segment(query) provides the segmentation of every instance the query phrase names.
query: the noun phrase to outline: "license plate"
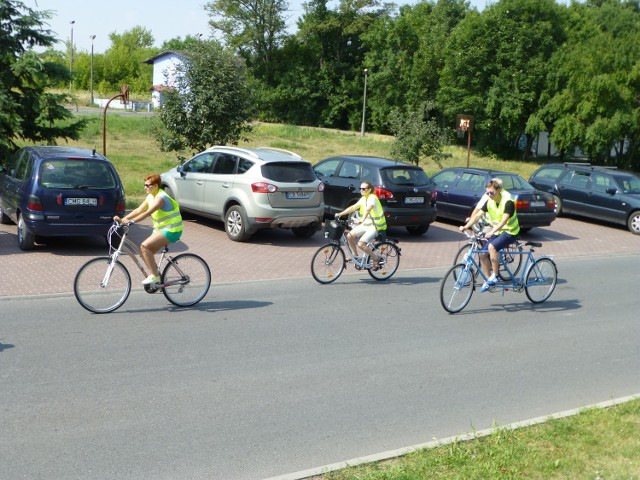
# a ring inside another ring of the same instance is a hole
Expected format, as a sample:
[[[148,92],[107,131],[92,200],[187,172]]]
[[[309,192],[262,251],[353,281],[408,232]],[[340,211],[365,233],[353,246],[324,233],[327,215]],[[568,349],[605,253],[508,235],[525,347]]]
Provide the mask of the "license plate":
[[[97,206],[97,199],[95,198],[66,198],[64,204],[68,206]]]
[[[286,192],[286,198],[289,199],[309,199],[311,194],[310,192]]]
[[[531,207],[543,207],[545,206],[545,202],[541,201],[532,201],[530,204]]]
[[[406,197],[405,200],[405,204],[424,204],[424,197]]]

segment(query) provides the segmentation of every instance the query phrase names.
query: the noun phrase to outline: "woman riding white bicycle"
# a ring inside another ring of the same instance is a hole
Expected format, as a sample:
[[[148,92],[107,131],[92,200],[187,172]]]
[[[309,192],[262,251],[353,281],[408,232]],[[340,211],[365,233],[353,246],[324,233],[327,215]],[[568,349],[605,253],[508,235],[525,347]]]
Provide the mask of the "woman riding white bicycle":
[[[152,218],[154,231],[141,245],[141,254],[150,272],[149,276],[142,281],[142,285],[152,285],[160,282],[160,276],[155,258],[155,254],[162,248],[179,240],[183,230],[183,225],[178,203],[160,188],[161,179],[158,174],[149,174],[144,179],[144,188],[148,195],[140,206],[122,218],[115,216],[113,220],[127,225],[139,222],[148,217]]]
[[[336,213],[336,218],[360,210],[360,217],[357,222],[360,223],[348,233],[347,238],[351,249],[356,255],[358,251],[357,246],[370,256],[373,262],[373,269],[376,270],[380,268],[380,257],[370,250],[367,244],[377,236],[380,231],[384,231],[387,227],[386,220],[382,206],[378,198],[373,192],[373,185],[369,182],[362,182],[360,188],[362,195],[358,202],[339,213]]]

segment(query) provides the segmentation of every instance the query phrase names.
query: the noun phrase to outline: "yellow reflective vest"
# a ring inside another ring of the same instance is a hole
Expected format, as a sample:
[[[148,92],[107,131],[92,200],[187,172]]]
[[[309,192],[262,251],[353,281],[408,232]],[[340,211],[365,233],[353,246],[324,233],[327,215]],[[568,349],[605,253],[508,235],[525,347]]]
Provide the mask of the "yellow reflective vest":
[[[163,190],[159,189],[155,197],[151,193],[145,199],[150,209],[157,196],[161,196],[165,201],[165,207],[168,203],[172,208],[169,210],[159,209],[152,213],[151,217],[153,221],[153,226],[156,231],[162,230],[175,233],[180,232],[183,230],[182,218],[179,209],[178,203],[173,199]]]
[[[374,198],[374,204],[373,208],[369,214],[369,218],[371,218],[372,222],[375,226],[377,231],[387,230],[386,218],[385,217],[383,208],[380,201],[376,195],[372,194],[369,196]],[[362,197],[366,200],[360,202],[360,218],[363,218],[366,212],[368,198]]]
[[[488,199],[486,204],[488,213],[491,220],[492,225],[497,225],[501,221],[504,214],[507,201],[513,201],[509,192],[503,190],[501,193],[501,199],[499,205],[491,198]],[[506,232],[512,235],[517,235],[520,230],[519,223],[517,217],[517,212],[514,208],[514,212],[502,229],[497,234]],[[514,206],[515,208],[515,201]]]

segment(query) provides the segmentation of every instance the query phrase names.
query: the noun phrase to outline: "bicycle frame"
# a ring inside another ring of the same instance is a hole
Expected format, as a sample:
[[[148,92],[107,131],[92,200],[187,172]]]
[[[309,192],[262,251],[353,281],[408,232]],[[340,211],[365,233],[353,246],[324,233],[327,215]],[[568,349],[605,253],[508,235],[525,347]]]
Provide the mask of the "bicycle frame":
[[[524,264],[521,267],[517,276],[515,276],[509,267],[509,263],[505,261],[501,250],[498,258],[501,265],[510,277],[510,281],[503,282],[499,282],[492,287],[492,289],[499,289],[503,291],[507,291],[511,289],[520,293],[526,287],[531,285],[526,284],[525,279],[530,267],[536,260],[533,255],[534,249],[537,244],[531,242],[527,242],[522,245],[530,247],[528,250],[518,251],[512,251],[508,253],[511,255],[522,255],[526,256]],[[465,272],[469,273],[472,267],[476,269],[485,282],[489,279],[473,256],[476,254],[489,254],[489,249],[482,249],[470,248],[464,259],[465,267]]]
[[[133,261],[138,268],[144,278],[148,275],[146,270],[142,263],[139,259],[142,255],[139,247],[135,243],[128,239],[128,233],[129,227],[126,225],[122,225],[123,231],[119,246],[110,254],[111,260],[109,266],[100,286],[106,287],[111,276],[113,269],[123,253],[128,255]],[[185,274],[173,260],[170,255],[167,259],[168,247],[166,246],[162,249],[158,266],[158,271],[162,271],[162,266],[166,260],[174,265],[176,269],[180,274],[182,278],[180,279],[150,287],[145,286],[146,291],[157,291],[157,289],[186,283],[185,280]],[[111,242],[112,233],[110,230],[108,237],[110,248],[113,248]]]
[[[349,255],[350,259],[353,263],[356,269],[361,270],[365,270],[373,267],[373,265],[370,261],[370,256],[366,253],[360,257],[358,256],[352,251],[348,241],[347,236],[348,231],[346,229],[339,240],[327,239],[331,242],[341,247],[345,247]],[[373,243],[377,240],[381,238],[379,233],[372,241],[367,244],[370,249],[373,250]]]

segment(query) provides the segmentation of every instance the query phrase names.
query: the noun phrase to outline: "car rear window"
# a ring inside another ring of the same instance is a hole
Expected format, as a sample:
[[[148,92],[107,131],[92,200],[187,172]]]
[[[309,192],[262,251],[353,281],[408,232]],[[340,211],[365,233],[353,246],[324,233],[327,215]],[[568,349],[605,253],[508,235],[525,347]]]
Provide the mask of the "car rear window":
[[[272,162],[262,165],[261,170],[262,176],[266,179],[276,182],[295,183],[310,183],[316,181],[317,177],[310,163],[303,162]]]
[[[45,188],[66,189],[80,189],[84,188],[101,189],[108,189],[115,188],[117,184],[113,173],[110,167],[106,163],[89,160],[73,159],[75,160],[63,159],[57,160],[48,160],[42,163],[39,176],[40,178],[39,182],[41,187]]]
[[[394,168],[389,168],[381,169],[381,173],[384,183],[388,183],[392,185],[401,186],[425,186],[430,184],[431,182],[426,174],[423,170],[416,168],[392,167]]]

